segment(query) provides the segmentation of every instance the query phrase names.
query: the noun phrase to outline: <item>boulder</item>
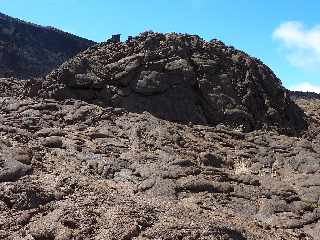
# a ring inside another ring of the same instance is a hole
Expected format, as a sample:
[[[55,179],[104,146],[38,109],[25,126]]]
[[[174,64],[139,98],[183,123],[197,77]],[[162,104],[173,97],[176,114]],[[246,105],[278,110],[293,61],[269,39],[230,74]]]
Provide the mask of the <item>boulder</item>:
[[[16,181],[18,179],[26,175],[31,172],[31,167],[20,162],[12,159],[7,159],[1,162],[0,165],[0,182]]]

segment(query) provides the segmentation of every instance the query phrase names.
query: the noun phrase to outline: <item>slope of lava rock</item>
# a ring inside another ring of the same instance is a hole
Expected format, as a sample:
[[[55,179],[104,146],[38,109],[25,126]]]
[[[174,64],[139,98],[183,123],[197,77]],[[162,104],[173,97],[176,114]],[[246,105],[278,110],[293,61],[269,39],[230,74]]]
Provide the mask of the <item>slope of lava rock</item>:
[[[44,76],[50,72],[68,59],[96,43],[61,31],[50,27],[44,27],[19,20],[0,13],[0,77],[16,77],[21,78],[40,77]]]
[[[320,99],[320,93],[310,92],[293,91],[290,91],[290,95],[291,99],[305,99],[309,100],[316,99]]]
[[[206,42],[196,36],[172,34],[160,34],[148,32],[125,43],[104,43],[94,46],[67,62],[44,79],[26,80],[0,77],[0,239],[13,240],[63,240],[76,239],[101,240],[105,239],[116,240],[180,239],[187,240],[245,239],[290,240],[317,240],[320,233],[320,99],[296,97],[294,102],[270,69],[257,60],[218,41]],[[278,129],[301,131],[299,136],[283,135]]]
[[[222,124],[248,131],[261,128],[266,126],[293,132],[305,128],[304,116],[301,110],[291,101],[287,92],[282,86],[280,81],[267,66],[261,62],[234,48],[225,46],[222,42],[215,40],[207,42],[197,36],[176,34],[165,34],[146,32],[135,38],[130,39],[126,42],[102,43],[92,47],[64,64],[46,77],[44,95],[59,98],[75,98],[84,100],[104,106],[122,107],[131,112],[140,112],[147,111],[160,118],[178,122],[214,125]]]
[[[0,167],[0,239],[15,240],[61,239],[116,240],[178,239],[201,240],[230,239],[305,240],[317,240],[320,232],[320,100],[298,99],[298,103],[306,113],[310,127],[299,137],[292,137],[273,131],[255,130],[246,134],[226,128],[191,124],[182,124],[157,118],[146,112],[134,113],[121,108],[103,107],[78,100],[68,99],[60,101],[53,99],[42,99],[25,96],[25,90],[31,84],[27,81],[10,79],[0,79]]]

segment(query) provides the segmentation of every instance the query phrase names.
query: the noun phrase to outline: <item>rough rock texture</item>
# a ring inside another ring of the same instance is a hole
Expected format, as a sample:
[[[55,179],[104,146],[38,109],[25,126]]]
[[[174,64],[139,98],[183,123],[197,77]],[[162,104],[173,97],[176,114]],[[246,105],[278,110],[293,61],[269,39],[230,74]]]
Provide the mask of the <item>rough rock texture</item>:
[[[131,50],[128,44],[113,43],[108,45],[102,44],[90,49],[52,73],[46,80],[19,80],[12,78],[0,78],[0,239],[13,240],[98,240],[111,239],[213,240],[219,239],[318,240],[320,231],[320,99],[307,99],[296,97],[295,102],[304,110],[308,128],[301,129],[299,124],[304,125],[297,107],[286,95],[279,82],[269,70],[267,75],[271,84],[262,85],[264,77],[247,78],[258,101],[263,100],[262,108],[254,110],[240,100],[235,84],[243,85],[237,78],[225,78],[225,82],[231,81],[231,86],[212,79],[215,73],[202,75],[207,88],[201,88],[200,74],[217,65],[212,63],[174,70],[175,74],[159,70],[156,63],[143,57],[143,70],[135,70],[138,77],[125,78],[126,74],[109,77],[104,69],[110,68],[109,57],[114,63],[114,75],[134,67],[135,63],[119,65],[126,49]],[[251,115],[249,132],[244,128],[232,128],[240,118],[233,118],[228,122],[226,113],[219,108],[211,113],[213,101],[209,100],[214,88],[220,89],[217,98],[222,107],[228,106],[218,99],[230,98],[242,107],[244,116]],[[219,45],[215,51],[219,53],[224,72],[231,72],[246,65],[227,65],[228,48],[218,42],[206,43],[195,36],[202,48]],[[172,60],[169,56],[165,61],[165,66],[189,66],[191,60],[187,58]],[[130,43],[138,47],[143,43],[142,50],[153,46],[154,36],[142,41],[143,35]],[[300,136],[286,135],[278,131],[280,127],[300,129]],[[264,109],[272,106],[279,115],[280,120],[268,120],[269,113]],[[194,39],[190,36],[151,34],[159,37]],[[37,97],[39,92],[44,96],[45,86],[49,87],[48,94],[57,99]],[[199,99],[200,115],[194,114],[194,100]],[[259,124],[268,126],[279,125],[275,128],[258,128]],[[75,67],[82,61],[85,67],[81,71]],[[258,61],[251,59],[253,66],[257,67]],[[290,122],[285,116],[296,119]],[[160,40],[166,44],[172,40]],[[171,102],[172,108],[165,104]],[[242,58],[249,59],[244,53]],[[146,56],[153,51],[146,51]],[[191,110],[185,106],[186,101]]]
[[[0,77],[13,77],[24,78],[44,76],[68,59],[80,52],[95,44],[94,42],[69,34],[53,28],[41,26],[21,21],[0,13]]]
[[[320,93],[308,92],[294,91],[290,91],[290,97],[295,100],[298,99],[305,99],[309,100],[316,99],[320,99]]]
[[[320,232],[320,100],[296,99],[306,113],[309,127],[300,137],[290,137],[274,131],[256,130],[246,134],[226,128],[192,124],[182,124],[159,119],[148,113],[133,113],[122,108],[104,107],[77,100],[67,99],[63,101],[23,97],[30,81],[0,79],[1,92],[0,99],[0,154],[1,158],[0,173],[0,239],[16,240],[61,239],[198,239],[296,239],[318,239]],[[3,171],[10,172],[12,177],[3,178]]]
[[[72,59],[50,74],[47,78],[44,95],[59,98],[77,98],[105,106],[122,107],[131,112],[141,113],[147,111],[160,118],[178,122],[214,125],[222,124],[248,131],[272,126],[282,130],[294,132],[303,129],[305,125],[303,114],[299,109],[290,99],[287,90],[283,88],[280,81],[269,68],[259,61],[232,47],[228,47],[218,40],[207,42],[197,36],[177,34],[165,34],[146,32],[139,36],[129,40],[125,43],[102,43],[94,46]]]

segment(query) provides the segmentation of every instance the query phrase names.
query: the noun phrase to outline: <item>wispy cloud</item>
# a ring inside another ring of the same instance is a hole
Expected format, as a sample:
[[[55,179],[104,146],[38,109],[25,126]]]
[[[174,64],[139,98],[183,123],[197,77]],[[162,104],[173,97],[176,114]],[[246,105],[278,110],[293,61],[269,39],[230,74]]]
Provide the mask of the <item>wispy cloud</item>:
[[[310,83],[306,82],[302,83],[298,85],[291,87],[290,90],[296,91],[311,92],[320,93],[320,85],[314,85]]]
[[[317,25],[310,28],[306,28],[301,22],[295,21],[291,21],[283,23],[278,27],[277,27],[273,33],[273,39],[278,41],[285,47],[286,51],[286,56],[290,63],[295,66],[301,68],[305,70],[320,70],[320,25]]]

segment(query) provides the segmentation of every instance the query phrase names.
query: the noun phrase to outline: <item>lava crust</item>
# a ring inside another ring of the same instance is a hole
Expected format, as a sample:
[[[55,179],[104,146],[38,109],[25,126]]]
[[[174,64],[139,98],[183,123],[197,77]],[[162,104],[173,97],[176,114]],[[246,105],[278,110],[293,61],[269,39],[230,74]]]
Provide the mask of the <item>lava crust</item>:
[[[102,43],[92,47],[69,61],[48,76],[45,86],[45,94],[58,98],[76,98],[106,106],[120,107],[132,112],[140,112],[147,111],[160,118],[177,122],[213,125],[222,124],[248,131],[265,127],[274,127],[295,132],[305,128],[304,116],[301,110],[292,102],[286,89],[282,86],[280,81],[269,68],[260,61],[232,47],[225,46],[222,42],[215,40],[207,42],[195,35],[165,34],[146,32],[135,38],[130,39],[125,43],[118,42]]]

